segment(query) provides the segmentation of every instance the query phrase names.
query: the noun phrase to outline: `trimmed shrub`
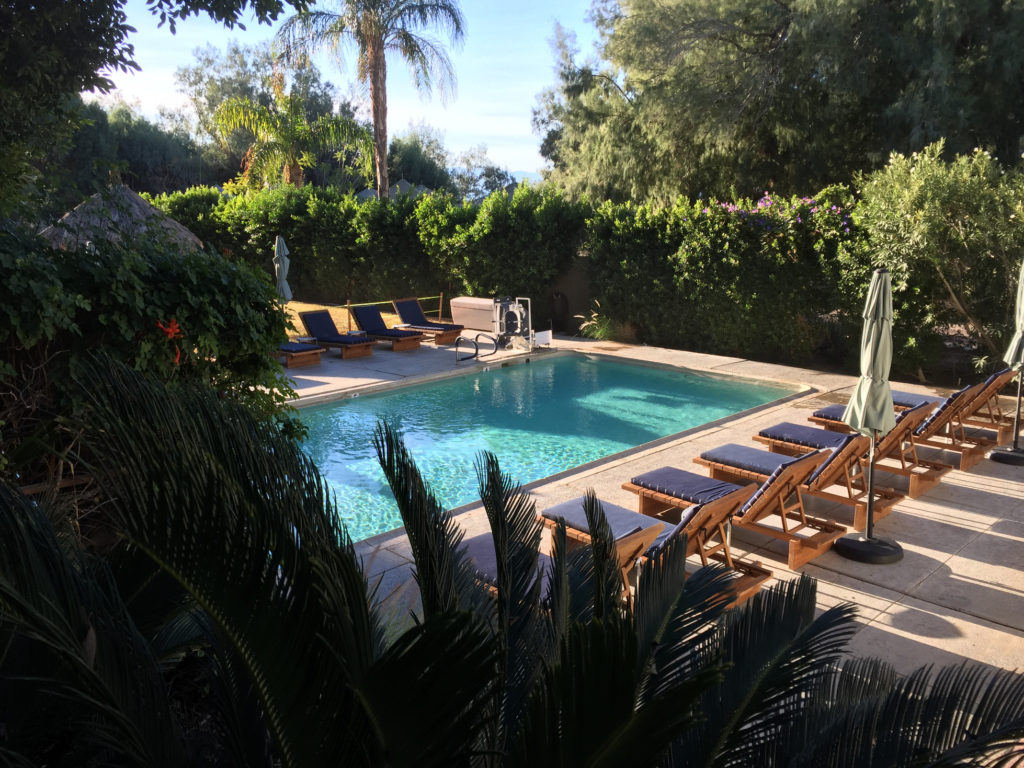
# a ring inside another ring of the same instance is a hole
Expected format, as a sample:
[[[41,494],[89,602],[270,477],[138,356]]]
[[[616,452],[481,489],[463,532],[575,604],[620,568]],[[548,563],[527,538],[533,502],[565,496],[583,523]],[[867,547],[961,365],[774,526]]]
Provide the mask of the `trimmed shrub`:
[[[838,289],[845,265],[857,265],[857,236],[849,217],[850,193],[843,188],[832,188],[813,198],[779,198],[766,194],[760,201],[732,203],[679,200],[670,208],[604,203],[589,222],[587,247],[589,275],[602,308],[616,323],[633,325],[639,339],[653,344],[755,358],[793,362],[803,361],[822,353],[842,354],[840,341],[845,334],[831,331],[830,326],[847,322],[852,304]]]

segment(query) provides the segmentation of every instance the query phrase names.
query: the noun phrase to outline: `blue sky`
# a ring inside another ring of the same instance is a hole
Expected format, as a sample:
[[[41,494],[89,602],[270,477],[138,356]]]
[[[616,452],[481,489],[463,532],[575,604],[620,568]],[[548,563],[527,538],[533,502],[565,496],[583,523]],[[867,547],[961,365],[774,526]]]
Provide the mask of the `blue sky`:
[[[426,124],[442,132],[446,147],[452,155],[484,143],[492,160],[511,171],[535,172],[544,165],[538,150],[541,138],[534,134],[529,120],[539,92],[555,83],[554,58],[550,45],[556,21],[576,33],[582,53],[589,54],[596,36],[586,18],[591,0],[520,0],[514,3],[491,0],[470,0],[461,4],[465,20],[465,38],[461,49],[451,51],[458,84],[455,95],[443,104],[436,93],[427,100],[415,92],[407,67],[398,59],[389,60],[388,84],[389,136],[406,132],[411,125]],[[146,11],[145,0],[129,0],[126,8],[129,24],[138,30],[130,37],[141,72],[113,75],[120,96],[148,116],[155,117],[160,106],[178,107],[185,103],[174,82],[175,69],[194,63],[193,49],[211,44],[222,50],[231,39],[251,45],[271,38],[277,26],[257,25],[250,17],[245,19],[247,30],[228,30],[200,16],[178,23],[176,35],[157,27],[157,20]],[[326,79],[338,86],[341,95],[357,100],[367,98],[354,83],[350,55],[343,71],[325,59],[317,62]],[[367,108],[359,116],[369,118]]]

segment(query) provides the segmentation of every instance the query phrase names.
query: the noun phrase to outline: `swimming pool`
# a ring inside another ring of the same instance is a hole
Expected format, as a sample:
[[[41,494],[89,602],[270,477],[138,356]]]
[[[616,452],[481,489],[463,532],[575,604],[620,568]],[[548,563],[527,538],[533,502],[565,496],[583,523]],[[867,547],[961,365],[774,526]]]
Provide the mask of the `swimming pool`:
[[[482,370],[433,382],[302,408],[301,417],[310,430],[303,448],[319,467],[337,495],[338,506],[353,539],[357,541],[401,526],[401,520],[373,450],[372,437],[377,421],[384,419],[402,430],[407,446],[437,497],[450,509],[478,499],[474,461],[481,449],[496,453],[504,470],[523,485],[793,394],[793,388],[583,356],[571,355]]]

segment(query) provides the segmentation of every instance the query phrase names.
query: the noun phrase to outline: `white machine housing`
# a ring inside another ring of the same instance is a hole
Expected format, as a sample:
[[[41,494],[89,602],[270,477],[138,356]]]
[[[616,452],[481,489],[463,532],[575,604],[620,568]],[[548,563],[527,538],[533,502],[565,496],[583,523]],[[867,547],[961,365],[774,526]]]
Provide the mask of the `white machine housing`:
[[[451,311],[453,323],[462,325],[467,329],[479,330],[494,335],[502,346],[525,346],[528,350],[533,348],[533,335],[530,299],[525,297],[501,297],[492,299],[476,297],[456,297],[451,300]]]

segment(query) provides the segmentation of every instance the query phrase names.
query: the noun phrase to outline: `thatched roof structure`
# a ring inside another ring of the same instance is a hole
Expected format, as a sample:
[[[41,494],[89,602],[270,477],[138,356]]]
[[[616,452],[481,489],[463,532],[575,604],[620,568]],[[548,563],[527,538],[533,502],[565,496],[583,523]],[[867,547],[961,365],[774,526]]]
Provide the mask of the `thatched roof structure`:
[[[94,195],[63,216],[56,224],[46,228],[40,233],[54,248],[72,250],[88,242],[102,239],[119,241],[151,236],[166,238],[183,247],[198,250],[202,248],[202,241],[185,227],[165,214],[124,185],[118,184]]]

